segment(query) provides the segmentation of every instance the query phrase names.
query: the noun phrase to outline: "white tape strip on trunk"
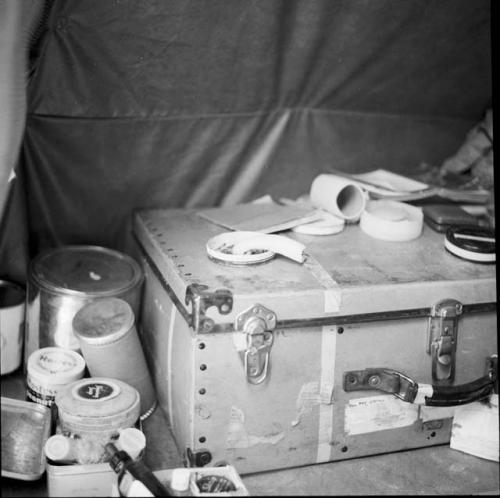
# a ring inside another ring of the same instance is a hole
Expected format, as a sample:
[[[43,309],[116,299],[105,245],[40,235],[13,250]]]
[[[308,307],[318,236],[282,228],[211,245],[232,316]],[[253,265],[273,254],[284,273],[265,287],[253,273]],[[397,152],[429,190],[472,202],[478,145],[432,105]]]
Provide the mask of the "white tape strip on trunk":
[[[341,298],[341,289],[339,285],[331,276],[313,256],[306,254],[305,260],[303,264],[310,272],[318,282],[324,288],[324,309],[325,313],[336,312],[340,310]]]

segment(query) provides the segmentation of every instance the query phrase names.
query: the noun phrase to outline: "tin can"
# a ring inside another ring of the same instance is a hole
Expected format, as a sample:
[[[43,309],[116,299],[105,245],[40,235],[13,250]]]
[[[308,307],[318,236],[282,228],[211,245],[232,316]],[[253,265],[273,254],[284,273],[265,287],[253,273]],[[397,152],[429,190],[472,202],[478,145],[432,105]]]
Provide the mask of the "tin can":
[[[1,357],[0,365],[1,371],[1,375],[7,374],[12,372],[20,366],[22,357],[23,336],[25,309],[25,301],[26,293],[24,287],[9,281],[0,280],[0,335],[1,347],[0,345]]]
[[[72,245],[59,247],[42,252],[30,262],[28,275],[25,338],[25,362],[33,351],[44,347],[53,346],[79,351],[79,343],[72,331],[72,320],[77,311],[84,305],[97,299],[113,296],[122,298],[128,302],[137,316],[139,312],[143,275],[141,268],[133,258],[121,252],[97,246]]]
[[[107,298],[95,301],[85,305],[76,314],[73,320],[73,330],[79,341],[81,350],[87,364],[90,375],[96,377],[108,377],[118,379],[129,384],[137,389],[141,398],[141,418],[143,419],[153,412],[156,405],[156,395],[145,357],[134,322],[135,318],[131,306],[121,298]]]
[[[33,401],[46,406],[51,406],[59,389],[63,386],[82,378],[84,374],[85,366],[85,362],[82,356],[76,352],[57,347],[47,347],[36,351],[31,354],[28,360],[27,369],[27,388],[26,395],[28,400]]]
[[[119,380],[102,377],[92,377],[79,380],[65,386],[57,392],[55,402],[58,413],[58,424],[56,432],[74,439],[75,445],[74,451],[77,461],[82,464],[95,463],[100,463],[106,460],[105,444],[118,439],[120,430],[133,426],[138,422],[140,414],[140,397],[138,391],[126,383]]]

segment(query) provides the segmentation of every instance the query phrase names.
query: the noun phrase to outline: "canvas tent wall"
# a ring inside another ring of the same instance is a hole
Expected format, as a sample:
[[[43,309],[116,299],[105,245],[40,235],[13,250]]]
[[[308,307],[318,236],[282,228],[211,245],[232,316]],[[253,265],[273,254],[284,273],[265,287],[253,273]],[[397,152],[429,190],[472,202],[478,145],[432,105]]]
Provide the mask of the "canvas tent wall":
[[[406,174],[423,162],[439,164],[457,149],[469,129],[481,119],[492,98],[491,57],[491,6],[489,0],[240,0],[158,1],[46,0],[37,35],[31,43],[26,125],[11,193],[4,213],[0,245],[0,274],[5,278],[24,280],[27,261],[42,249],[61,244],[96,244],[127,251],[131,244],[130,215],[137,208],[213,206],[246,201],[264,194],[293,197],[307,192],[313,177],[332,168],[355,173],[381,167]],[[37,2],[2,1],[3,11],[10,2],[32,8]],[[9,165],[2,163],[1,180],[7,178]]]

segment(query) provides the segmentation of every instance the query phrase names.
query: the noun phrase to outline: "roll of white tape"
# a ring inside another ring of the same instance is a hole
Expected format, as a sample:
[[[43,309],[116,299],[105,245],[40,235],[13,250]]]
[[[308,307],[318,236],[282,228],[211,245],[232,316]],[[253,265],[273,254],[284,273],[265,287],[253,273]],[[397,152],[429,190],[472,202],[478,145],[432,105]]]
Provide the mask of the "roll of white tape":
[[[412,240],[420,236],[423,228],[423,216],[422,209],[405,203],[387,200],[376,200],[368,202],[365,210],[362,214],[360,220],[360,226],[363,231],[369,235],[375,238],[388,241],[407,241]]]

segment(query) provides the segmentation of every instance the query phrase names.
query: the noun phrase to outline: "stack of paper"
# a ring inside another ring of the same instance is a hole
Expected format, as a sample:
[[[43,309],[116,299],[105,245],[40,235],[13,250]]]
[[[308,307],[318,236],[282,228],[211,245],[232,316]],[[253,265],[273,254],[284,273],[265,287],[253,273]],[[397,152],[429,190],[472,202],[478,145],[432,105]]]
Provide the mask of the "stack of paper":
[[[243,231],[256,231],[264,233],[272,233],[287,230],[295,226],[321,219],[321,213],[317,210],[313,208],[304,207],[297,205],[281,205],[276,203],[271,200],[271,202],[256,202],[240,204],[233,206],[210,208],[199,211],[198,215],[218,225],[232,230]]]
[[[456,407],[453,421],[451,438],[450,443],[451,448],[482,458],[499,462],[499,439],[498,394],[493,394],[490,399],[490,403],[476,402]]]
[[[481,188],[471,188],[463,186],[439,185],[431,185],[382,169],[378,169],[366,173],[358,174],[349,174],[332,170],[332,174],[347,177],[364,189],[369,192],[372,197],[376,199],[389,199],[397,201],[403,201],[420,200],[435,197],[446,199],[457,202],[462,202],[483,203],[487,202],[490,196],[490,192]]]

